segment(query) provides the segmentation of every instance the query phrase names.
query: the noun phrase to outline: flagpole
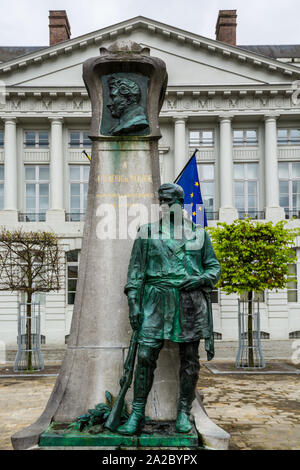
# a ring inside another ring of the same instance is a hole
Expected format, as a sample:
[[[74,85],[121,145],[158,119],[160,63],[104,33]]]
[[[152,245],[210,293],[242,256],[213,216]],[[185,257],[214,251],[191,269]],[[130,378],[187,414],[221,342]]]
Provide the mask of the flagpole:
[[[88,158],[91,163],[91,158],[84,149],[82,152],[82,154],[83,154]]]
[[[196,149],[193,154],[188,161],[181,172],[178,176],[174,181],[175,185],[177,182],[178,181],[185,170],[186,168],[189,164],[192,159],[197,153],[199,150],[200,149]]]

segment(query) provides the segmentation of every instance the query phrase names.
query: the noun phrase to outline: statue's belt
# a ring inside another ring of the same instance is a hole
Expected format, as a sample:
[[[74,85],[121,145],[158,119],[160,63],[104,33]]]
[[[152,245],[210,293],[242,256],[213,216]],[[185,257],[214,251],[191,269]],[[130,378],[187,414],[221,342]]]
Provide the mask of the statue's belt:
[[[185,279],[186,281],[185,277],[171,281],[169,276],[166,277],[152,278],[147,278],[146,282],[145,280],[145,285],[151,285],[156,287],[165,288],[179,288],[182,284]],[[178,285],[175,284],[179,283],[178,284]]]

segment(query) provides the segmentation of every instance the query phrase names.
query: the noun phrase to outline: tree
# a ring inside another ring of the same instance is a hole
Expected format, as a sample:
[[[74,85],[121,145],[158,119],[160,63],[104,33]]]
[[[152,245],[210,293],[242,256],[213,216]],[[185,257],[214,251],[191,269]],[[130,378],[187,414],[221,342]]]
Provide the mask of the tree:
[[[249,347],[248,363],[249,367],[254,367],[253,347],[252,314],[252,307],[253,293],[266,290],[283,289],[292,280],[288,278],[288,265],[296,261],[296,257],[292,249],[295,237],[300,234],[300,229],[286,229],[286,221],[281,221],[275,224],[271,222],[263,223],[246,218],[245,220],[237,220],[232,224],[218,223],[216,227],[208,229],[210,233],[218,259],[221,265],[221,278],[217,286],[228,294],[236,293],[241,294],[247,293],[248,303],[248,341]]]
[[[26,347],[29,351],[27,357],[27,369],[32,371],[32,336],[31,309],[32,297],[35,292],[44,292],[57,291],[61,289],[64,281],[64,272],[62,268],[64,262],[63,251],[59,244],[57,236],[49,232],[26,232],[21,229],[13,231],[9,231],[3,226],[0,232],[0,290],[5,291],[23,292],[27,294],[26,314],[27,318],[26,325]]]

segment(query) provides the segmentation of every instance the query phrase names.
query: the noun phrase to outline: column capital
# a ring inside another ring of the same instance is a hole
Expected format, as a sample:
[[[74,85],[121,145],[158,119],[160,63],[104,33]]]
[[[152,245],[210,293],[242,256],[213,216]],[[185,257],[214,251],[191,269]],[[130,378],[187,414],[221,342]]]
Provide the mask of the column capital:
[[[223,113],[225,114],[221,114],[218,116],[218,120],[220,123],[225,122],[229,122],[227,121],[231,122],[234,117],[234,115],[232,114]]]
[[[52,124],[63,124],[64,118],[60,116],[56,117],[52,116],[49,116],[48,119],[51,123]]]
[[[10,122],[16,124],[17,122],[17,118],[14,116],[4,116],[3,118],[2,116],[2,121],[3,119],[4,123],[8,123]]]
[[[265,115],[264,116],[264,121],[277,121],[279,119],[280,115],[280,114],[273,113],[269,113]]]
[[[173,116],[172,117],[176,124],[176,122],[186,122],[188,120],[188,116],[177,116],[179,115],[175,116],[177,115]]]

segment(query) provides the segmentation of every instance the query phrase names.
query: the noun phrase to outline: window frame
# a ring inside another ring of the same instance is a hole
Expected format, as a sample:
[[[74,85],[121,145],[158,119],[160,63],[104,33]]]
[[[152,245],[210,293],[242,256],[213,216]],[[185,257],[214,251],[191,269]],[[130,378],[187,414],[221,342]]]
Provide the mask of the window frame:
[[[296,268],[295,278],[292,276],[287,275],[289,279],[290,278],[296,279],[295,283],[296,287],[293,289],[289,289],[287,284],[287,301],[288,305],[291,304],[298,304],[300,297],[300,258],[299,260],[300,250],[297,248],[293,248],[293,250],[296,254],[297,258],[296,262],[294,263],[289,264],[289,266],[295,266]],[[297,297],[296,301],[289,301],[289,292],[296,292]]]
[[[89,138],[89,142],[88,144],[84,143],[84,134],[88,134],[89,131],[87,130],[69,129],[68,132],[68,148],[73,150],[74,149],[80,149],[91,148],[92,144],[92,142]],[[77,145],[71,145],[71,133],[79,133],[79,144]]]
[[[44,221],[40,219],[40,214],[45,214],[46,218],[46,213],[50,206],[50,164],[24,164],[24,198],[25,204],[24,211],[27,217],[29,215],[35,216],[33,220],[29,220],[33,222]],[[26,192],[27,188],[27,184],[35,185],[36,189],[35,190],[35,211],[31,212],[27,207],[27,196]],[[48,184],[48,209],[40,209],[40,184]],[[40,180],[40,167],[48,167],[49,171],[49,180]],[[26,179],[26,169],[27,167],[35,168],[35,180]]]
[[[277,130],[277,145],[280,146],[300,146],[300,138],[298,143],[291,140],[291,131],[295,130],[299,130],[300,132],[300,128],[294,127],[278,127]],[[279,131],[283,131],[281,130],[287,131],[287,140],[284,142],[280,142],[279,139]]]
[[[84,178],[84,171],[85,167],[90,169],[90,165],[88,164],[69,164],[69,208],[70,214],[85,214],[86,210],[85,208],[84,210],[84,185],[87,184],[88,186],[89,178],[86,181]],[[76,211],[71,208],[71,184],[79,184],[80,188],[80,193],[79,195],[80,199],[80,203],[79,212],[74,212]],[[71,169],[72,167],[76,167],[80,169],[80,179],[78,180],[71,180]]]
[[[215,206],[216,196],[215,192],[216,190],[216,164],[211,162],[207,162],[197,161],[197,167],[200,185],[201,189],[201,193],[204,205],[205,206],[204,194],[202,189],[204,184],[207,183],[213,183],[213,206],[212,210],[209,210],[205,207],[206,214],[210,214],[210,213],[214,214],[215,210]],[[202,168],[205,166],[212,166],[213,170],[213,179],[206,179],[202,178],[203,173],[202,172]],[[209,218],[208,216],[208,220],[210,220]]]
[[[81,250],[69,250],[66,254],[66,305],[69,306],[74,306],[75,302],[75,296],[77,287],[79,268]],[[72,267],[77,267],[77,276],[78,277],[74,278],[69,277],[69,266]],[[77,252],[77,261],[68,261],[67,258],[67,254],[71,252]],[[69,280],[73,280],[76,279],[76,286],[75,291],[71,290],[70,292],[69,287]],[[69,294],[74,294],[74,303],[69,303]]]
[[[49,150],[50,146],[50,142],[49,140],[50,134],[48,129],[41,129],[37,130],[25,129],[24,132],[24,137],[23,141],[24,141],[23,147],[28,150],[29,149],[33,150],[34,149],[45,149]],[[26,133],[30,133],[30,132],[35,134],[34,140],[34,144],[32,145],[28,145],[26,141]],[[39,136],[40,133],[47,133],[47,144],[45,145],[41,145],[40,142],[41,142]]]
[[[244,197],[245,202],[246,200],[246,207],[243,216],[246,214],[252,215],[248,212],[255,212],[260,213],[260,203],[259,180],[260,182],[259,175],[259,162],[234,162],[234,166],[237,165],[244,165],[246,168],[246,172],[244,169],[244,179],[239,178],[235,178],[235,176],[233,173],[233,187],[234,201],[234,205],[240,215],[240,211],[236,204],[235,183],[243,183],[245,188]],[[257,210],[249,210],[249,196],[248,183],[250,182],[256,182],[257,186],[257,192],[256,196],[257,200]],[[248,165],[257,165],[257,179],[248,178]],[[234,167],[233,170],[234,172]]]
[[[211,149],[215,147],[215,129],[213,128],[203,128],[199,129],[189,129],[189,148],[191,148],[195,149],[198,147],[203,148],[207,148]],[[211,132],[212,134],[212,140],[211,144],[208,144],[203,141],[203,133],[205,132]],[[194,144],[191,139],[191,134],[192,132],[197,133],[195,132],[199,133],[199,138],[198,142]]]
[[[279,203],[280,207],[284,208],[286,214],[286,209],[285,207],[280,205],[280,200],[281,196],[280,189],[280,183],[281,181],[286,182],[288,182],[288,196],[289,200],[288,215],[292,213],[293,212],[297,213],[296,212],[300,213],[300,207],[295,209],[293,207],[293,182],[298,181],[300,182],[300,176],[298,177],[293,177],[293,171],[292,173],[293,164],[298,163],[300,163],[297,161],[279,161],[278,164],[278,171],[279,193]],[[284,178],[280,177],[279,173],[279,169],[281,164],[287,164],[288,166],[288,178]]]
[[[258,128],[233,128],[232,133],[232,141],[233,147],[256,147],[259,145],[258,132]],[[256,135],[256,141],[254,142],[249,142],[247,139],[247,132],[249,131],[255,131]],[[239,132],[243,132],[243,138],[242,142],[235,142],[234,134],[236,131]]]
[[[4,133],[5,135],[4,129],[0,129],[0,149],[4,149],[4,137],[5,139]],[[2,138],[1,136],[2,134]]]

